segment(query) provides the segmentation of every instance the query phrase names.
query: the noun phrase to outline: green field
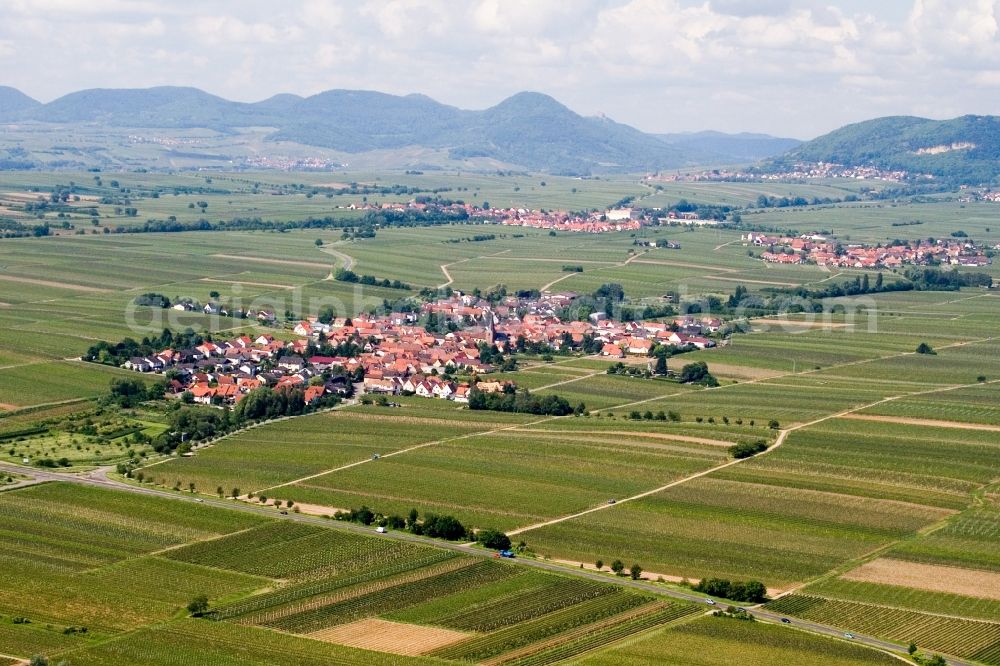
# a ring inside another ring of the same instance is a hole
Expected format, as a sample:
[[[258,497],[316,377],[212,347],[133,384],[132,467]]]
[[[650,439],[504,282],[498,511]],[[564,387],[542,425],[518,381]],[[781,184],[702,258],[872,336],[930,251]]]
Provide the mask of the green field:
[[[742,285],[758,297],[799,285],[812,289],[862,276],[860,271],[763,264],[740,238],[744,228],[667,226],[601,235],[466,224],[378,228],[374,237],[345,241],[341,228],[125,234],[150,218],[300,221],[309,217],[362,218],[350,205],[409,201],[413,194],[334,194],[347,183],[405,186],[479,204],[570,210],[601,209],[632,195],[640,206],[668,206],[680,201],[746,207],[763,195],[843,198],[866,184],[842,179],[799,183],[651,183],[636,174],[586,179],[524,174],[425,172],[354,171],[317,173],[1,173],[0,214],[26,224],[50,223],[54,237],[0,240],[0,459],[7,463],[67,460],[60,469],[123,482],[113,466],[131,458],[144,476],[125,493],[63,482],[0,491],[0,654],[24,658],[41,653],[78,664],[465,663],[816,663],[888,663],[883,654],[782,626],[697,617],[700,608],[604,581],[551,573],[407,540],[358,533],[316,517],[278,515],[275,499],[320,516],[365,505],[383,514],[448,514],[472,528],[499,527],[528,546],[519,557],[642,565],[647,582],[711,576],[765,582],[772,591],[804,586],[771,604],[781,613],[985,663],[1000,663],[999,603],[993,598],[850,580],[843,576],[876,557],[998,573],[1000,453],[1000,298],[995,289],[890,292],[829,300],[826,313],[797,312],[752,319],[723,346],[669,358],[670,371],[703,359],[722,384],[715,389],[608,374],[609,357],[520,355],[517,370],[498,376],[541,395],[556,394],[589,413],[561,418],[469,410],[453,402],[401,396],[398,407],[348,404],[332,411],[254,425],[196,449],[193,456],[158,456],[146,441],[170,427],[170,402],[119,409],[102,400],[111,379],[136,374],[78,360],[92,344],[191,329],[225,339],[250,331],[292,340],[294,322],[329,306],[345,317],[443,285],[466,292],[497,287],[590,293],[608,282],[622,285],[629,303],[662,307],[674,293],[706,310]],[[743,223],[767,230],[832,231],[846,244],[937,237],[962,230],[982,245],[1000,243],[1000,206],[933,198],[742,210]],[[376,621],[465,634],[418,657],[375,653],[324,641],[324,633]],[[277,325],[131,306],[146,291],[222,304],[273,308]],[[22,205],[72,180],[82,196],[62,213],[29,214]],[[349,266],[358,273],[410,283],[412,290],[360,286],[331,279],[333,271]],[[268,497],[267,506],[216,507],[218,491]],[[189,619],[183,607],[199,593],[208,596],[211,620]],[[761,441],[768,452],[735,462],[728,447]],[[132,217],[96,199],[127,194],[139,213]],[[637,242],[670,239],[682,249],[646,248]],[[30,482],[30,468],[10,475],[17,484]],[[903,279],[902,271],[884,271],[888,285]],[[915,354],[922,341],[937,353]]]
[[[844,626],[846,621],[857,630],[883,636],[899,642],[913,641],[924,648],[991,664],[1000,663],[1000,623],[961,619],[940,615],[932,615],[894,608],[826,599],[805,595],[790,595],[768,605],[772,610],[809,620]]]
[[[706,618],[682,626],[657,632],[643,639],[597,653],[572,662],[584,666],[610,666],[620,664],[639,666],[658,664],[689,664],[693,666],[720,666],[736,663],[758,666],[780,663],[808,666],[815,665],[855,666],[874,664],[889,666],[900,662],[886,654],[842,641],[811,636],[802,632],[789,631],[771,624],[751,623],[722,618]]]

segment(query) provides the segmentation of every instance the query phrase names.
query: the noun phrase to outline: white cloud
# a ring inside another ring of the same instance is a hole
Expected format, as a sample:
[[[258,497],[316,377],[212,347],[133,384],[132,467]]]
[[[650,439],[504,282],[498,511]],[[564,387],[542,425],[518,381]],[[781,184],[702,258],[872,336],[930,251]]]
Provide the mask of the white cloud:
[[[357,87],[398,93],[423,92],[447,103],[480,109],[524,88],[548,92],[582,113],[604,111],[616,119],[656,131],[705,128],[762,130],[805,137],[850,121],[891,113],[985,112],[1000,107],[1000,0],[907,0],[909,11],[863,0],[470,0],[464,4],[448,0],[286,0],[279,4],[269,0],[171,0],[4,0],[0,5],[0,80],[45,100],[82,87],[134,87],[164,83],[194,85],[234,99],[255,100],[280,92],[307,94],[334,87]]]

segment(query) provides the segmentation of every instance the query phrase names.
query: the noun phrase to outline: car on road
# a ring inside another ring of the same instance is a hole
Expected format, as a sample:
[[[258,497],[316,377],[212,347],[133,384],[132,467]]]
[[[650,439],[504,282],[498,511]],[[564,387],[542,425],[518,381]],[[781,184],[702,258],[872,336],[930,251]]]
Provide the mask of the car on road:
[[[607,500],[607,504],[612,505],[616,503],[616,499],[612,498]]]
[[[284,510],[282,510],[281,512],[280,510],[280,515],[288,515],[288,511]]]
[[[853,639],[855,638],[854,634],[850,633],[851,632],[847,632],[843,634],[844,637],[848,639]]]
[[[375,531],[380,534],[385,534],[387,529],[383,526],[379,526],[377,527],[376,527]]]
[[[709,605],[716,605],[716,603],[714,600],[710,599],[705,599],[705,603]]]
[[[791,623],[791,620],[788,618],[781,618],[780,620],[782,623],[789,624]]]
[[[203,503],[204,501],[204,500],[200,498],[196,498],[194,501],[199,503]]]

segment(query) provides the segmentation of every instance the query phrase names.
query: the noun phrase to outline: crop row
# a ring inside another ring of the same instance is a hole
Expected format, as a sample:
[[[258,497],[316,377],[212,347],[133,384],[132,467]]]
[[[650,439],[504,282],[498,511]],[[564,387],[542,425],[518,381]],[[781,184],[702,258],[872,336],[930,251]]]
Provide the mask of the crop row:
[[[284,524],[276,524],[209,542],[197,544],[171,552],[167,555],[172,559],[275,578],[303,578],[324,575],[342,575],[372,568],[394,560],[401,554],[405,555],[425,550],[420,546],[394,541],[389,541],[316,527]],[[247,557],[246,552],[253,552],[253,557]]]
[[[342,623],[386,613],[411,606],[443,596],[501,580],[520,573],[520,569],[488,561],[482,561],[464,568],[417,581],[410,584],[385,588],[364,596],[341,601],[288,616],[272,622],[265,622],[265,626],[295,633],[307,633]]]
[[[698,607],[686,604],[653,604],[647,611],[632,618],[612,624],[606,628],[588,632],[584,635],[567,641],[556,646],[506,663],[518,666],[544,666],[565,660],[600,648],[626,638],[700,612]]]
[[[266,626],[275,624],[286,618],[293,616],[299,617],[308,612],[319,609],[324,609],[336,604],[343,604],[393,588],[411,585],[415,582],[453,572],[473,566],[475,559],[456,557],[431,565],[390,577],[385,577],[300,600],[241,617],[240,623]]]
[[[603,596],[553,612],[539,618],[483,636],[478,636],[438,650],[429,654],[442,658],[467,661],[480,661],[495,657],[530,644],[627,611],[649,602],[649,597],[622,591]]]
[[[352,576],[325,578],[321,580],[303,582],[287,586],[273,592],[254,596],[214,610],[209,616],[213,619],[224,620],[241,617],[337,590],[414,570],[457,557],[454,553],[442,550],[429,550],[412,553],[397,553],[402,556],[378,568],[374,568]]]
[[[579,579],[558,580],[555,585],[549,586],[540,591],[536,589],[529,589],[511,597],[501,598],[475,608],[461,612],[440,622],[444,626],[465,631],[488,632],[530,620],[554,611],[605,595],[615,593],[618,589],[612,585]]]
[[[913,642],[927,649],[990,663],[1000,663],[1000,624],[935,615],[900,609],[803,595],[789,595],[767,605],[770,610],[879,636],[901,642]]]

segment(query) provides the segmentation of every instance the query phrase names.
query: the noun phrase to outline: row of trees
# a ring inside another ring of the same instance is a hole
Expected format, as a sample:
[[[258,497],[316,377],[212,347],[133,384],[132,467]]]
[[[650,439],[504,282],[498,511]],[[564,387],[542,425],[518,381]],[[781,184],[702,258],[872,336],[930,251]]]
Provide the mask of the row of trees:
[[[565,398],[552,394],[539,397],[526,390],[514,392],[492,393],[485,393],[473,386],[470,392],[468,405],[471,410],[484,410],[554,416],[565,416],[573,413],[582,414],[587,410],[582,402],[574,409]]]
[[[410,285],[397,279],[391,281],[387,278],[380,280],[374,276],[370,275],[359,275],[351,270],[340,268],[335,272],[334,279],[341,282],[354,283],[370,286],[377,286],[410,291],[412,288]]]

